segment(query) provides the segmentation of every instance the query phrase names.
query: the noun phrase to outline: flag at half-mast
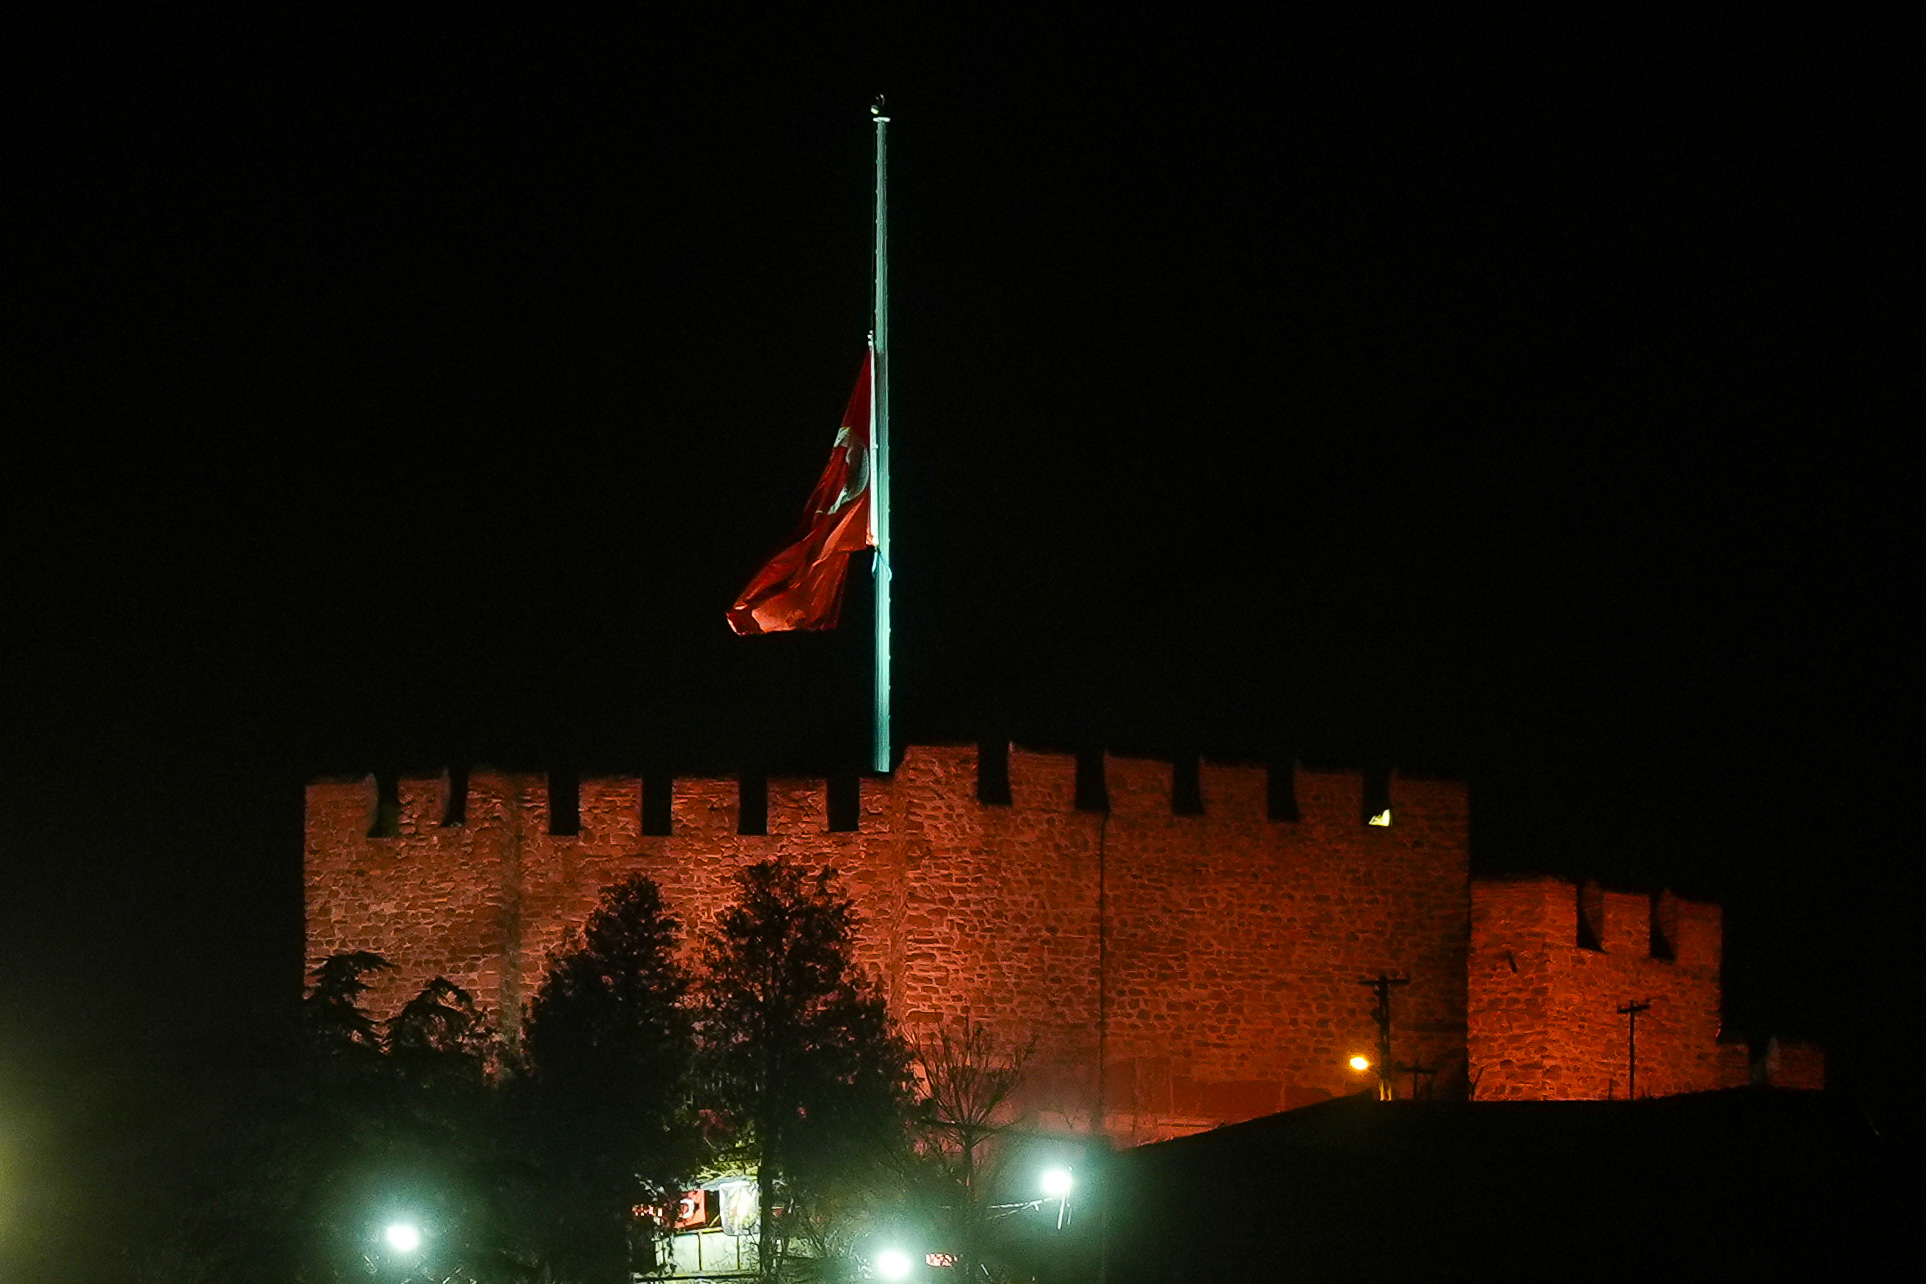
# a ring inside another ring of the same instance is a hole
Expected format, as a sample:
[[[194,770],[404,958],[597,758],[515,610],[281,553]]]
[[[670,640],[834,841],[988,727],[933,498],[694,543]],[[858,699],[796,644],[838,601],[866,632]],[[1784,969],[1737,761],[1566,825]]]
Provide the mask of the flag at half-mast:
[[[738,635],[829,629],[837,625],[850,556],[876,544],[871,523],[872,483],[872,373],[874,351],[866,354],[827,465],[808,500],[801,525],[790,542],[756,573],[727,614],[729,624]]]

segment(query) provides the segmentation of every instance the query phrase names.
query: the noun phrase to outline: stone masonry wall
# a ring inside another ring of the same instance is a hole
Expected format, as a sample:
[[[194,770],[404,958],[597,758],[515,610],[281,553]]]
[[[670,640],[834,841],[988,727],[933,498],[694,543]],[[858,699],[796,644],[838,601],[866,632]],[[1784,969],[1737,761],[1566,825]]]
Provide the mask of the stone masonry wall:
[[[1637,1022],[1637,1094],[1654,1096],[1724,1087],[1745,1082],[1745,1050],[1719,1043],[1722,929],[1720,907],[1673,897],[1620,893],[1546,877],[1480,880],[1472,885],[1468,1049],[1479,1099],[1550,1100],[1624,1097],[1628,1090],[1628,1018],[1617,1010],[1633,1002],[1650,1003]]]
[[[1395,778],[1391,827],[1365,826],[1359,775],[1295,771],[1298,822],[1267,820],[1264,769],[1203,763],[1201,815],[1174,815],[1170,763],[1106,758],[1109,811],[1077,810],[1073,757],[1011,750],[1009,806],[979,803],[974,749],[912,747],[893,777],[861,781],[859,831],[830,833],[821,781],[770,781],[767,836],[737,834],[737,781],[675,780],[670,835],[643,835],[639,778],[585,779],[579,789],[580,834],[551,835],[546,778],[478,769],[469,776],[464,821],[449,825],[446,776],[402,779],[396,837],[371,837],[377,802],[373,779],[316,781],[307,791],[307,950],[311,963],[339,949],[374,949],[398,965],[368,997],[384,1016],[439,973],[471,989],[511,1033],[546,964],[587,918],[602,888],[636,871],[655,879],[691,937],[731,896],[734,869],[779,854],[841,871],[864,916],[859,958],[880,976],[895,1016],[907,1030],[971,1019],[1016,1042],[1037,1039],[1025,1106],[1042,1121],[1087,1128],[1101,1093],[1103,1126],[1120,1137],[1146,1140],[1361,1089],[1343,1058],[1374,1045],[1370,993],[1357,981],[1382,971],[1411,978],[1396,994],[1394,1052],[1400,1061],[1438,1067],[1444,1080],[1464,1074],[1469,895],[1466,798],[1462,784]]]
[[[1750,1069],[1750,1082],[1764,1086],[1805,1091],[1820,1091],[1826,1087],[1826,1061],[1824,1049],[1816,1044],[1770,1038],[1758,1059]]]

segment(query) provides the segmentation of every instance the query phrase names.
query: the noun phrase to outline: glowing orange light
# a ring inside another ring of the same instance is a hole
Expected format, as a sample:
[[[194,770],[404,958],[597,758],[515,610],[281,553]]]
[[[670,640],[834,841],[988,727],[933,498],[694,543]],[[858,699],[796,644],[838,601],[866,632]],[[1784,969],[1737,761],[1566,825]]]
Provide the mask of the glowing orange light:
[[[1348,1064],[1353,1071],[1363,1072],[1371,1068],[1371,1062],[1364,1055],[1354,1055],[1348,1059]]]

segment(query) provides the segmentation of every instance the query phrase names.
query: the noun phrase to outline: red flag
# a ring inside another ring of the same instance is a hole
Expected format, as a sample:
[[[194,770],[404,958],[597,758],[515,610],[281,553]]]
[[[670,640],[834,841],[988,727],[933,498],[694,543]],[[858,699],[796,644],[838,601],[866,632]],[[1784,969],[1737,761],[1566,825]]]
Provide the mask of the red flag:
[[[866,355],[827,465],[807,503],[802,522],[790,544],[759,570],[726,615],[730,625],[738,635],[834,628],[837,622],[850,555],[875,544],[870,532],[871,432],[871,354]]]

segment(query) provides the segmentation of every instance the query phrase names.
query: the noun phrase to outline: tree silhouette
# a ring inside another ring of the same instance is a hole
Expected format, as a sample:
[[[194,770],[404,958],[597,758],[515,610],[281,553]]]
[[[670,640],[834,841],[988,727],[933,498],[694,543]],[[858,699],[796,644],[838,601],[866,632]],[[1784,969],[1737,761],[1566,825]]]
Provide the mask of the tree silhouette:
[[[918,1119],[926,1155],[937,1163],[944,1185],[963,1278],[976,1279],[984,1245],[984,1192],[993,1185],[1006,1152],[992,1148],[986,1168],[983,1148],[1008,1125],[1005,1107],[1020,1082],[1036,1041],[1017,1046],[1002,1043],[984,1026],[968,1022],[959,1033],[945,1027],[919,1037],[915,1049],[916,1070],[925,1095]]]
[[[394,968],[382,955],[365,951],[331,954],[310,972],[311,988],[301,1001],[299,1026],[305,1049],[322,1061],[368,1067],[382,1053],[384,1043],[379,1025],[360,1007],[360,997],[371,988],[364,976]]]
[[[485,1072],[494,1045],[485,1021],[463,989],[437,976],[391,1020],[379,1023],[359,1006],[369,976],[390,966],[378,955],[360,952],[331,956],[313,970],[288,1056],[234,1073],[217,1095],[193,1107],[194,1128],[176,1175],[184,1214],[174,1239],[158,1249],[180,1279],[309,1284],[401,1277],[401,1264],[387,1259],[380,1235],[387,1219],[404,1217],[422,1226],[425,1242],[413,1265],[440,1280],[505,1281],[519,1278],[534,1257],[515,1241],[509,1217],[520,1187],[499,1125],[499,1100]]]
[[[498,1059],[494,1033],[467,990],[439,975],[386,1023],[385,1045],[391,1074],[426,1091],[474,1092],[485,1084],[491,1064]]]
[[[824,1235],[837,1218],[840,1200],[904,1147],[909,1078],[907,1046],[891,1027],[883,999],[853,960],[857,915],[830,868],[810,875],[790,862],[778,860],[749,865],[738,874],[738,900],[721,912],[701,942],[697,1010],[707,1103],[740,1162],[754,1170],[760,1188],[760,1270],[766,1279],[777,1274],[793,1233]]]
[[[676,1194],[699,1162],[698,1142],[687,1104],[693,1049],[691,1016],[683,1005],[689,982],[675,955],[680,923],[665,911],[657,884],[639,875],[606,889],[576,948],[556,958],[530,1009],[525,1044],[531,1078],[524,1091],[529,1147],[546,1174],[546,1212],[554,1260],[588,1279],[627,1279],[631,1234],[643,1233],[631,1211],[637,1204],[659,1204]]]

